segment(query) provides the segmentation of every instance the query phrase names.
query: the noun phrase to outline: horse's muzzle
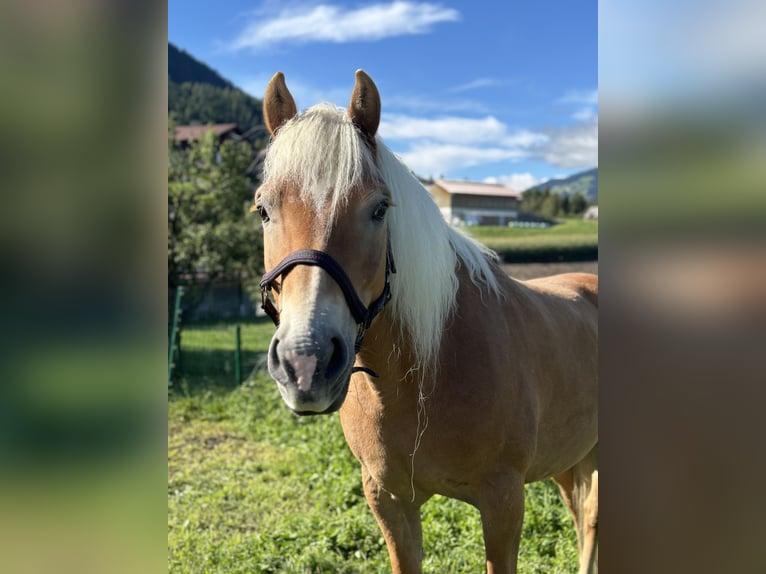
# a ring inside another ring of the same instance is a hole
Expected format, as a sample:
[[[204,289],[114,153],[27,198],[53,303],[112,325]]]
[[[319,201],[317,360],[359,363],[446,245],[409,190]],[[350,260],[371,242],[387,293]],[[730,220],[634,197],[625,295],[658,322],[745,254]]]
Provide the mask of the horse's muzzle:
[[[300,415],[326,414],[338,411],[345,398],[354,361],[354,354],[349,346],[341,336],[334,334],[322,334],[313,333],[308,336],[290,337],[286,329],[280,327],[271,342],[268,357],[268,368],[272,378],[276,381],[283,400],[293,412]]]

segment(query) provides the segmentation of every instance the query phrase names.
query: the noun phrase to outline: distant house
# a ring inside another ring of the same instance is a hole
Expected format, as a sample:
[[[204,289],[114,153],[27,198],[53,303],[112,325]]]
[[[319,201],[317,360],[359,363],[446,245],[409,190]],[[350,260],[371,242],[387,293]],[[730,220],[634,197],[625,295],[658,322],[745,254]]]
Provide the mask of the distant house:
[[[598,206],[589,206],[583,216],[583,220],[598,220]]]
[[[465,181],[456,181],[437,179],[428,188],[437,205],[448,222],[455,225],[497,225],[504,226],[517,219],[521,195],[510,187],[498,184],[490,184]]]
[[[176,126],[174,130],[174,140],[183,146],[187,145],[192,141],[198,140],[206,133],[212,131],[217,137],[220,142],[231,140],[239,140],[241,135],[236,123],[227,123],[223,124],[195,125],[188,125]]]

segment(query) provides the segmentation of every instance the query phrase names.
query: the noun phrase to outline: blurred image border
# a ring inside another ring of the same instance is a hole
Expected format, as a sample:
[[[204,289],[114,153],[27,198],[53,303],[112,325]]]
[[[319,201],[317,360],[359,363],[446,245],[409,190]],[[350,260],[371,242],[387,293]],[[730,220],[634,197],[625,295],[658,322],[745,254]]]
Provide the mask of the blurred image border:
[[[9,572],[151,572],[167,569],[166,419],[167,341],[166,227],[167,171],[167,12],[164,3],[75,1],[65,3],[12,1],[1,9],[0,184],[6,204],[0,219],[1,253],[5,261],[0,314],[4,320],[0,396],[0,553]],[[766,201],[766,51],[761,36],[766,14],[763,2],[602,3],[599,10],[600,182],[599,272],[601,280],[601,505],[600,561],[607,572],[766,572],[766,498],[762,494],[766,352],[766,250],[764,244]]]

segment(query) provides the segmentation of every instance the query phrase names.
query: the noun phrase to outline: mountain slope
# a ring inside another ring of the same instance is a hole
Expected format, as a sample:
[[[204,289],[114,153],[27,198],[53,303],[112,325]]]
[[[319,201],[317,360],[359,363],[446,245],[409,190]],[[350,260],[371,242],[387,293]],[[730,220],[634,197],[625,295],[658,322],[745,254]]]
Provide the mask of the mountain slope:
[[[584,196],[588,203],[596,203],[598,200],[598,167],[572,175],[566,178],[550,180],[532,187],[524,191],[549,189],[552,193],[571,196],[578,193]]]
[[[218,123],[236,123],[243,133],[263,123],[262,102],[241,90],[210,67],[169,43],[168,48],[168,114],[170,119],[178,125]]]
[[[199,61],[189,54],[168,42],[168,80],[175,83],[182,83],[186,82],[207,84],[221,88],[235,88],[233,84],[224,78],[217,72],[205,64]]]

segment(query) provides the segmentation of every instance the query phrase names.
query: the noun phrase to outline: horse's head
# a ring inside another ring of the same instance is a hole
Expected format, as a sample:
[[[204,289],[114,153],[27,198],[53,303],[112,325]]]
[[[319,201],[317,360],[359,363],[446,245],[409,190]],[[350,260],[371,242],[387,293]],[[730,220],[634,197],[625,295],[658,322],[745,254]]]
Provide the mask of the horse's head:
[[[265,274],[263,284],[265,307],[278,325],[268,351],[268,368],[289,408],[299,414],[331,413],[339,409],[345,399],[361,336],[388,299],[388,275],[392,265],[387,247],[387,210],[392,200],[377,171],[375,156],[375,135],[380,119],[380,99],[373,81],[359,69],[347,113],[325,106],[317,106],[298,116],[296,106],[280,72],[269,82],[264,99],[264,118],[273,138],[265,163],[264,182],[255,196],[255,207],[263,218]],[[276,307],[268,299],[269,291],[274,298]]]

